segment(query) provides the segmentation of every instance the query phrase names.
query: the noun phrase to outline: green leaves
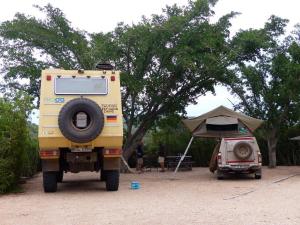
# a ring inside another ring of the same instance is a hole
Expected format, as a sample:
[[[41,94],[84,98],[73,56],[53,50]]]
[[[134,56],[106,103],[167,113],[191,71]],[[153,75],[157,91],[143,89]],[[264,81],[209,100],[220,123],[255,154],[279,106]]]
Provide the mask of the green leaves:
[[[2,69],[6,83],[3,88],[24,90],[36,98],[38,97],[40,70],[47,67],[62,67],[66,69],[74,69],[78,68],[93,69],[95,64],[100,61],[107,61],[113,63],[116,69],[121,70],[123,112],[129,133],[134,139],[138,133],[143,134],[161,117],[176,112],[183,112],[187,105],[195,102],[198,96],[214,90],[214,85],[219,81],[225,79],[228,63],[227,57],[230,19],[237,14],[232,12],[222,18],[214,24],[209,21],[214,12],[210,8],[216,4],[217,0],[198,0],[192,1],[185,7],[172,6],[166,7],[161,15],[154,15],[130,26],[120,23],[112,32],[91,34],[73,28],[61,10],[50,5],[36,8],[45,13],[45,19],[39,19],[22,14],[17,14],[13,20],[4,22],[0,26],[0,35],[4,41],[1,47],[1,57],[4,62]],[[29,84],[21,85],[15,82],[19,79],[26,79]],[[132,125],[137,126],[136,133],[132,133]]]
[[[32,108],[30,99],[25,95],[21,93],[16,93],[10,100],[6,99],[0,98],[0,193],[8,192],[14,188],[17,184],[18,180],[21,175],[26,176],[32,176],[36,171],[38,157],[37,146],[37,131],[33,135],[28,132],[35,126],[33,125],[29,126],[27,120]]]
[[[0,56],[3,62],[2,72],[9,88],[18,89],[22,89],[37,98],[39,94],[39,79],[41,70],[50,67],[61,67],[67,69],[83,68],[90,69],[94,67],[96,60],[92,58],[90,53],[91,49],[86,32],[79,31],[72,28],[69,22],[60,10],[49,5],[37,8],[46,14],[46,18],[43,20],[17,13],[12,21],[3,22],[0,26],[0,34],[2,41],[0,48]],[[14,81],[17,79],[29,79],[29,85],[19,85]]]
[[[229,85],[234,93],[240,98],[240,103],[235,107],[242,110],[251,116],[265,120],[264,131],[264,138],[268,139],[269,153],[276,151],[276,144],[282,128],[299,122],[300,114],[300,81],[299,76],[300,72],[299,55],[300,43],[298,37],[285,34],[285,30],[288,20],[283,19],[275,16],[272,16],[265,24],[264,28],[255,30],[251,29],[237,33],[231,42],[232,50],[229,57],[232,61],[232,81]],[[270,158],[270,165],[275,166],[276,162],[276,158]]]

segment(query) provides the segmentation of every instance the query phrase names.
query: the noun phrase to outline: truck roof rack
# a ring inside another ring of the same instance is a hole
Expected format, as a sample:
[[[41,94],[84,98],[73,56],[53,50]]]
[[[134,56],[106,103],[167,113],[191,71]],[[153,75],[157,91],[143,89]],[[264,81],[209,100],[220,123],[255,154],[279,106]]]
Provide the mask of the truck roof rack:
[[[101,70],[112,70],[115,68],[109,63],[99,63],[96,65],[96,69]]]

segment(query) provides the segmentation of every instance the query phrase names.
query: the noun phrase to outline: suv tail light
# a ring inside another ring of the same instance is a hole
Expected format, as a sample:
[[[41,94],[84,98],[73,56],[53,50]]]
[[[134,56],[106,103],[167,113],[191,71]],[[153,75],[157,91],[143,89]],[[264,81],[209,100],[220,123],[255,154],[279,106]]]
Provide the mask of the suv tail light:
[[[222,160],[221,153],[218,153],[217,158],[218,164],[221,164],[222,162]]]
[[[258,163],[262,163],[262,157],[260,152],[258,152]]]
[[[104,156],[115,155],[121,155],[122,151],[121,149],[104,149]]]
[[[41,159],[55,158],[59,158],[59,150],[40,150],[39,154]]]

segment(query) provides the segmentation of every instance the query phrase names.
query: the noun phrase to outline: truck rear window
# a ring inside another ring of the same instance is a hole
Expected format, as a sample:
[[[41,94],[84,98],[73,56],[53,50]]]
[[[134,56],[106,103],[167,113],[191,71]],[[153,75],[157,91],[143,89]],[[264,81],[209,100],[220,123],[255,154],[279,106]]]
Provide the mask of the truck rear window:
[[[107,80],[106,78],[98,77],[89,77],[91,78],[85,77],[62,77],[58,78],[59,77],[55,78],[55,94],[70,94],[70,95],[74,94],[101,95],[106,95],[108,92],[107,84]]]

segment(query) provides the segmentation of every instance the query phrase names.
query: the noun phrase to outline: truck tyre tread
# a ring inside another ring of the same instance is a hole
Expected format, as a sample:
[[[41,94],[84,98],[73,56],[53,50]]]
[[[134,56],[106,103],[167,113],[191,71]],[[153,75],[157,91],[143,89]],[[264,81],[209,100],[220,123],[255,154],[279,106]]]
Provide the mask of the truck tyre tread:
[[[102,169],[101,168],[100,175],[100,181],[106,181],[107,177],[106,179],[106,171]]]
[[[105,170],[106,184],[106,190],[109,191],[117,191],[119,186],[119,171],[117,170],[107,170],[106,172]]]
[[[53,171],[49,172],[43,172],[43,182],[44,192],[56,192],[57,190],[57,172],[52,172]]]

